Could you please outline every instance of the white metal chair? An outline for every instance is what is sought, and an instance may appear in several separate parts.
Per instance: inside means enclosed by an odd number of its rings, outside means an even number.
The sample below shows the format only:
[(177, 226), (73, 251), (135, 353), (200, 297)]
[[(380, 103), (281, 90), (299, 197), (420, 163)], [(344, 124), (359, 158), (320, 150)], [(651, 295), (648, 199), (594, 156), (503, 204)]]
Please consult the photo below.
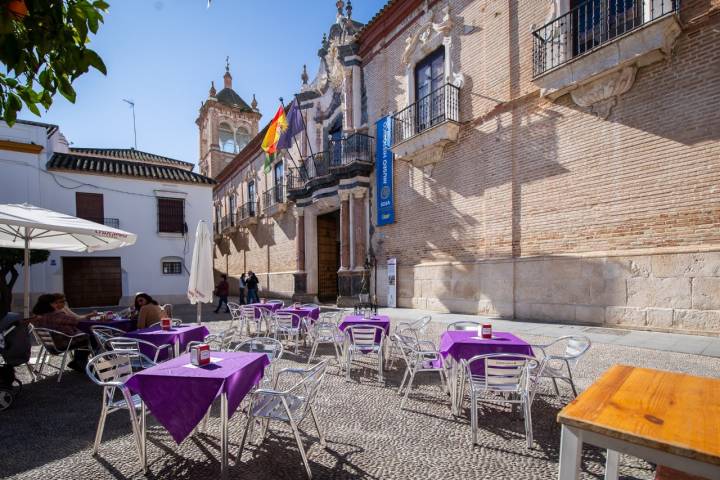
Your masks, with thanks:
[(254, 325), (256, 334), (259, 335), (261, 331), (261, 327), (263, 320), (262, 313), (264, 309), (260, 310), (260, 315), (256, 316), (256, 306), (243, 305), (241, 309), (242, 323), (241, 327), (241, 331), (246, 329), (247, 336), (251, 336), (251, 325)]
[[(444, 392), (448, 392), (447, 381), (444, 363), (442, 358), (432, 341), (419, 340), (414, 336), (410, 336), (399, 334), (394, 334), (394, 340), (406, 365), (405, 372), (397, 393), (401, 394), (405, 390), (400, 406), (402, 410), (410, 392), (416, 374), (423, 372), (435, 372), (439, 374), (440, 378), (441, 386)], [(407, 379), (407, 386), (405, 383)]]
[(332, 345), (334, 349), (337, 362), (341, 364), (344, 335), (339, 329), (337, 325), (337, 319), (335, 314), (329, 313), (327, 314), (322, 314), (314, 324), (310, 322), (307, 317), (303, 319), (307, 333), (311, 343), (311, 351), (308, 360), (308, 365), (315, 356), (319, 345)]
[(120, 337), (125, 336), (126, 332), (120, 329), (113, 327), (101, 325), (92, 325), (90, 329), (97, 345), (97, 353), (101, 353), (106, 351), (105, 346), (106, 341), (114, 337)]
[(458, 321), (460, 322), (455, 322), (448, 325), (446, 331), (464, 331), (475, 330), (482, 325), (480, 322), (472, 321)]
[(290, 425), (296, 440), (308, 478), (312, 478), (312, 473), (302, 441), (298, 427), (307, 416), (311, 416), (317, 430), (321, 446), (325, 447), (325, 438), (319, 423), (314, 407), (315, 400), (325, 373), (327, 365), (327, 360), (307, 369), (289, 368), (278, 371), (278, 383), (286, 374), (300, 377), (295, 384), (284, 390), (259, 389), (251, 394), (248, 412), (248, 422), (241, 441), (239, 453), (235, 462), (240, 462), (244, 448), (246, 439), (252, 440), (253, 430), (256, 419), (262, 420), (261, 443), (265, 436), (270, 421), (279, 421)]
[(294, 313), (288, 312), (276, 312), (273, 314), (274, 332), (274, 338), (284, 337), (287, 341), (291, 339), (295, 342), (295, 354), (299, 354), (299, 346), (302, 327), (300, 316)]
[(230, 312), (231, 318), (231, 325), (234, 325), (236, 321), (240, 324), (242, 316), (242, 307), (240, 304), (232, 302), (228, 302), (227, 307)]
[[(145, 469), (144, 460), (145, 456), (143, 452), (142, 433), (145, 427), (145, 417), (140, 396), (131, 394), (125, 383), (134, 372), (132, 359), (127, 353), (111, 351), (102, 353), (90, 359), (86, 367), (86, 373), (91, 380), (98, 385), (103, 387), (102, 402), (102, 407), (92, 451), (93, 456), (97, 454), (101, 442), (107, 415), (120, 410), (127, 410), (131, 421), (132, 430), (142, 469)], [(141, 363), (151, 367), (154, 363), (146, 356)]]
[(395, 326), (393, 334), (389, 339), (390, 343), (389, 360), (390, 361), (389, 368), (393, 367), (396, 358), (402, 346), (397, 344), (396, 339), (396, 335), (414, 336), (418, 340), (432, 319), (431, 315), (425, 315), (415, 320), (397, 322)]
[[(114, 337), (109, 339), (105, 343), (105, 348), (109, 351), (126, 354), (130, 357), (133, 367), (140, 368), (148, 368), (144, 361), (145, 358), (151, 358), (154, 364), (158, 363), (161, 352), (166, 351), (165, 360), (172, 358), (174, 350), (172, 345), (166, 344), (159, 346), (147, 341), (139, 339), (124, 337)], [(140, 350), (144, 348), (148, 352), (152, 352), (152, 355), (146, 355)]]
[(344, 339), (346, 362), (346, 379), (350, 381), (350, 372), (353, 359), (355, 355), (360, 354), (364, 355), (371, 354), (377, 355), (378, 361), (378, 378), (380, 382), (384, 382), (383, 371), (384, 361), (383, 363), (385, 330), (381, 327), (377, 326), (359, 325), (351, 325), (344, 332)]
[(234, 326), (230, 326), (222, 332), (218, 334), (210, 334), (204, 337), (203, 341), (191, 341), (187, 343), (185, 352), (188, 353), (193, 346), (205, 343), (210, 346), (211, 351), (231, 351), (239, 340), (241, 327)]
[[(576, 366), (582, 356), (590, 349), (591, 345), (590, 339), (584, 336), (577, 336), (572, 335), (560, 337), (548, 344), (544, 345), (533, 345), (532, 348), (541, 351), (544, 362), (544, 367), (542, 370), (542, 378), (551, 378), (556, 395), (560, 397), (557, 380), (561, 380), (567, 382), (571, 387), (574, 397), (577, 397), (577, 390), (573, 379), (572, 368)], [(553, 353), (547, 351), (564, 346), (563, 353)]]
[[(472, 443), (473, 448), (477, 443), (478, 425), (478, 410), (481, 402), (519, 404), (522, 409), (527, 445), (528, 449), (532, 447), (533, 440), (531, 407), (534, 397), (537, 383), (533, 378), (532, 370), (539, 371), (542, 365), (533, 357), (526, 355), (511, 353), (494, 353), (474, 356), (468, 360), (462, 360), (464, 375), (469, 386), (471, 419)], [(461, 399), (463, 394), (461, 390)]]
[(274, 371), (276, 362), (280, 360), (284, 351), (282, 344), (279, 340), (268, 337), (256, 337), (244, 341), (234, 348), (234, 352), (241, 352), (264, 353), (268, 358), (270, 363), (266, 369), (266, 373), (263, 377), (262, 384), (271, 384), (274, 378)]
[[(73, 335), (69, 335), (59, 331), (47, 328), (39, 327), (33, 327), (32, 332), (36, 341), (41, 347), (35, 366), (35, 376), (39, 378), (43, 375), (43, 371), (45, 367), (52, 368), (59, 372), (57, 382), (60, 382), (67, 363), (68, 356), (74, 348), (82, 342), (87, 341), (89, 337), (84, 333), (80, 333)], [(61, 357), (61, 363), (60, 367), (50, 364), (50, 357)], [(66, 341), (67, 343), (63, 346)]]

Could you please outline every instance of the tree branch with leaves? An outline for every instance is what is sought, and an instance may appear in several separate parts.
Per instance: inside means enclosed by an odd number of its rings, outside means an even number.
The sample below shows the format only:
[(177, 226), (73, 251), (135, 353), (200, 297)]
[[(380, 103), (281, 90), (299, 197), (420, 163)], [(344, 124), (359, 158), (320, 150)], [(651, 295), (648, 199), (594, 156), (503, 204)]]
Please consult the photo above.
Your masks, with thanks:
[(77, 95), (71, 83), (93, 68), (106, 75), (105, 64), (96, 52), (87, 47), (91, 34), (96, 34), (104, 19), (103, 15), (110, 5), (102, 0), (0, 0), (0, 61), (4, 66), (4, 71), (0, 70), (0, 116), (10, 125), (14, 124), (18, 113), (24, 107), (40, 117), (40, 107), (49, 109), (57, 92), (74, 104)]
[[(11, 311), (13, 294), (12, 292), (19, 275), (18, 268), (24, 265), (24, 249), (0, 248), (0, 318), (3, 318), (7, 312)], [(30, 250), (30, 265), (46, 262), (49, 257), (49, 252), (46, 250)]]

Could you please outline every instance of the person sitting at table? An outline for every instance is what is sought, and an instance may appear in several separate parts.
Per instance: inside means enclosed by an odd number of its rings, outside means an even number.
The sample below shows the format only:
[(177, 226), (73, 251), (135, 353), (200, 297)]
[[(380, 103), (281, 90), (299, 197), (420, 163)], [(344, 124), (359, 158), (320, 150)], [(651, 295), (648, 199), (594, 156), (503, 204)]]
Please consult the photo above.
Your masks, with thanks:
[(156, 300), (146, 293), (140, 293), (136, 295), (134, 304), (135, 312), (137, 319), (137, 328), (139, 329), (146, 328), (159, 321), (164, 317), (165, 313)]
[[(68, 314), (65, 309), (66, 305), (65, 295), (58, 293), (41, 295), (32, 310), (33, 316), (30, 321), (34, 327), (51, 329), (72, 336), (82, 332), (78, 328), (78, 322), (87, 317)], [(73, 359), (66, 365), (76, 371), (83, 373), (89, 356), (89, 342), (86, 338), (81, 340), (74, 340), (71, 345)], [(67, 348), (69, 341), (65, 336), (57, 336), (53, 339), (57, 347), (61, 349)]]

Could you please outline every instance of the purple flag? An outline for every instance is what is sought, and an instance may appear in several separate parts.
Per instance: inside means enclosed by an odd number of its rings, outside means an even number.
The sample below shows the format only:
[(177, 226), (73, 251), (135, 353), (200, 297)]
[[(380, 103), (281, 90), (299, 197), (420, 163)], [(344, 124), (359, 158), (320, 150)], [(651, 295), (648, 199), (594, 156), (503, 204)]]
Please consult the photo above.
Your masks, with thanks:
[(277, 150), (291, 148), (294, 136), (304, 130), (304, 123), (301, 112), (296, 102), (294, 99), (286, 116), (288, 127), (281, 135), (277, 145)]

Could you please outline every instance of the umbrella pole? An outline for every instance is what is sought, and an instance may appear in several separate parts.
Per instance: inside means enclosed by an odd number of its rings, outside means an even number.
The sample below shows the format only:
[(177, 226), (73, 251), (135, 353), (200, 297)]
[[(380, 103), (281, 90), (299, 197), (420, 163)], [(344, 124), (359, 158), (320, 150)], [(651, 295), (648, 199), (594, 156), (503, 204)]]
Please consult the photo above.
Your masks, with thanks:
[(30, 258), (29, 250), (29, 246), (28, 229), (26, 226), (25, 231), (25, 236), (24, 243), (25, 241), (24, 256), (24, 271), (23, 275), (24, 285), (24, 311), (23, 309), (25, 319), (29, 318), (29, 312), (30, 294), (29, 290), (30, 286), (29, 277), (29, 256)]
[(201, 322), (201, 304), (198, 300), (197, 305), (197, 322), (200, 326)]

